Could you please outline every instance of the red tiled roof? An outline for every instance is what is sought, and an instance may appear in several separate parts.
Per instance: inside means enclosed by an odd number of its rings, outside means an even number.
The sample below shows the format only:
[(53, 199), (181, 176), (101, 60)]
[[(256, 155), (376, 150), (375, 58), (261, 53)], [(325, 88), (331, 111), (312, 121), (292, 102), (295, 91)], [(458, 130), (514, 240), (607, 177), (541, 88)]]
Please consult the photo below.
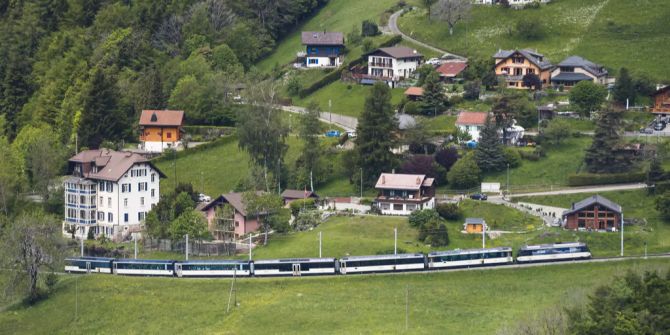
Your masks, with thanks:
[(455, 124), (460, 125), (483, 125), (486, 123), (486, 119), (489, 113), (483, 112), (460, 112)]
[(409, 87), (404, 93), (405, 95), (412, 96), (422, 96), (423, 94), (423, 88), (421, 87)]
[(438, 67), (437, 70), (441, 75), (448, 77), (454, 77), (461, 73), (467, 67), (467, 63), (465, 62), (446, 62)]
[(143, 110), (140, 117), (139, 126), (181, 126), (183, 122), (184, 111), (174, 110)]

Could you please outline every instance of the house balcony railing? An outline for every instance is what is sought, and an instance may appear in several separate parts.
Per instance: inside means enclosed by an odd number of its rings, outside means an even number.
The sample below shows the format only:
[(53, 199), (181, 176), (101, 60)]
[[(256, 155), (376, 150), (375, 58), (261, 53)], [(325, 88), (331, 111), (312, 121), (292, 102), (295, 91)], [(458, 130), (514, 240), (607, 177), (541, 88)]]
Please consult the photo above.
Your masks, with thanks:
[(80, 224), (95, 224), (96, 222), (96, 220), (94, 219), (79, 219), (78, 222)]
[(401, 202), (420, 203), (428, 201), (433, 197), (424, 196), (422, 197), (417, 197), (409, 198), (411, 197), (391, 196), (385, 196), (381, 195), (383, 196), (378, 196), (376, 199), (377, 202), (382, 201)]
[(392, 63), (375, 62), (371, 62), (367, 64), (369, 65), (367, 66), (372, 67), (378, 67), (387, 68), (391, 68), (393, 67)]

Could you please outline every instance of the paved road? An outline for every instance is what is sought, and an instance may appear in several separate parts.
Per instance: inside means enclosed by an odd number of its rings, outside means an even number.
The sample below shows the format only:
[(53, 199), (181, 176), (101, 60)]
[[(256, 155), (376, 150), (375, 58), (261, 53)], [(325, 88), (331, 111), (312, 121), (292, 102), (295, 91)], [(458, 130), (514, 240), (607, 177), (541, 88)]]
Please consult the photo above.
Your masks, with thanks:
[[(511, 194), (507, 197), (518, 197), (537, 196), (554, 195), (573, 194), (584, 193), (607, 192), (611, 191), (632, 190), (643, 189), (647, 187), (647, 185), (643, 183), (635, 183), (633, 184), (603, 185), (590, 186), (582, 187), (573, 187), (571, 188), (553, 191), (548, 191), (527, 193)], [(490, 198), (502, 198), (499, 196), (491, 196)]]
[[(320, 120), (326, 123), (336, 125), (342, 128), (346, 131), (355, 131), (358, 122), (357, 118), (338, 114), (326, 112), (320, 112)], [(276, 106), (285, 111), (298, 114), (304, 114), (307, 108), (296, 106)]]
[(440, 49), (436, 47), (417, 40), (407, 35), (400, 30), (397, 24), (397, 20), (404, 11), (404, 8), (391, 15), (388, 22), (388, 27), (391, 33), (401, 35), (403, 39), (410, 41), (425, 48), (432, 50), (444, 56), (450, 56), (463, 59), (467, 59), (465, 57), (451, 53), (445, 50)]

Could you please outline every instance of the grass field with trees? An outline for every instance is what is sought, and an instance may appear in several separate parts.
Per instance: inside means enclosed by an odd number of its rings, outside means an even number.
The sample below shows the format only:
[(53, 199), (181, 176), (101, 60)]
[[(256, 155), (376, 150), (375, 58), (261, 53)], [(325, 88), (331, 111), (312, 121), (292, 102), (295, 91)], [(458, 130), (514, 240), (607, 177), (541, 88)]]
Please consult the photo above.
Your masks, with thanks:
[[(562, 0), (543, 5), (538, 9), (513, 10), (497, 6), (473, 6), (470, 19), (456, 24), (453, 36), (449, 35), (448, 25), (436, 19), (428, 20), (425, 9), (413, 11), (400, 18), (399, 23), (401, 30), (419, 40), (461, 55), (490, 59), (498, 49), (525, 48), (536, 49), (555, 64), (571, 55), (578, 55), (607, 67), (613, 75), (623, 66), (635, 74), (644, 74), (657, 81), (667, 80), (670, 76), (670, 59), (649, 55), (667, 54), (670, 50), (670, 37), (667, 33), (667, 23), (670, 18), (670, 12), (663, 9), (667, 3), (663, 0), (633, 1), (570, 0)], [(531, 40), (522, 37), (517, 29), (520, 23), (530, 21), (533, 16), (543, 18), (539, 23), (540, 36)]]
[(105, 275), (62, 276), (52, 297), (29, 308), (18, 305), (0, 313), (0, 333), (18, 334), (89, 333), (180, 333), (184, 332), (233, 334), (242, 333), (312, 333), (316, 331), (328, 333), (354, 333), (363, 330), (367, 333), (400, 333), (423, 334), (437, 333), (472, 334), (492, 334), (504, 328), (527, 320), (556, 306), (572, 306), (583, 302), (596, 286), (611, 282), (613, 276), (622, 276), (628, 271), (658, 270), (664, 275), (670, 266), (667, 260), (652, 259), (588, 264), (559, 264), (542, 267), (422, 274), (359, 276), (328, 278), (300, 278), (238, 279), (235, 287), (237, 307), (226, 313), (231, 279), (193, 279), (118, 277)]

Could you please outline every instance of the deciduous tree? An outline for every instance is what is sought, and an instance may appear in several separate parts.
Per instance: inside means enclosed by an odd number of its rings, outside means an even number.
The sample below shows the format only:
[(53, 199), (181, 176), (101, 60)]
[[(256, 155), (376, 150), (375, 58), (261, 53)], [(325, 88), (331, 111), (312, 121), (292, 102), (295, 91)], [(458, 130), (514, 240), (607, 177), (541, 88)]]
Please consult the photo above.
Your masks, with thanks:
[(591, 81), (581, 81), (572, 88), (569, 94), (571, 103), (575, 106), (577, 110), (582, 116), (589, 117), (591, 112), (598, 111), (604, 102), (607, 95), (607, 90), (602, 86)]
[(438, 0), (438, 1), (434, 9), (434, 14), (441, 20), (446, 22), (449, 27), (449, 34), (453, 36), (453, 31), (456, 24), (461, 21), (469, 18), (472, 4), (472, 1), (468, 0)]
[(548, 139), (556, 144), (560, 144), (561, 141), (569, 136), (570, 136), (570, 125), (565, 119), (557, 118), (550, 121), (546, 127), (543, 132)]
[(476, 162), (470, 155), (458, 160), (452, 167), (447, 174), (447, 179), (452, 188), (461, 189), (466, 189), (474, 187), (478, 185), (480, 181), (480, 175), (481, 171)]

